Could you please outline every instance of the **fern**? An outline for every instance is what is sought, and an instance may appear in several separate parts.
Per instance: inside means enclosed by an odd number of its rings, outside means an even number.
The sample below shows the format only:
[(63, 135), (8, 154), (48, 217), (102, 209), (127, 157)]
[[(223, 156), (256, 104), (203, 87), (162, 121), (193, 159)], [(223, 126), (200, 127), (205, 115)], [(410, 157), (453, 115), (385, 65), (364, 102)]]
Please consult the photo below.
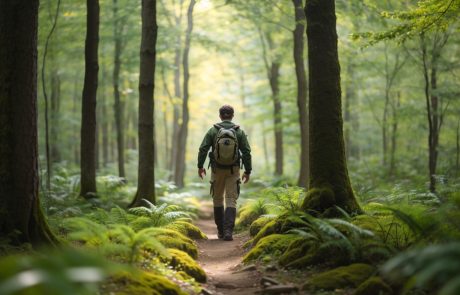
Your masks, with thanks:
[(460, 242), (452, 242), (446, 244), (429, 246), (424, 248), (407, 251), (400, 254), (387, 262), (382, 269), (383, 273), (391, 279), (396, 280), (404, 279), (405, 283), (405, 289), (410, 291), (413, 287), (426, 288), (434, 290), (439, 290), (438, 294), (449, 295), (460, 294)]

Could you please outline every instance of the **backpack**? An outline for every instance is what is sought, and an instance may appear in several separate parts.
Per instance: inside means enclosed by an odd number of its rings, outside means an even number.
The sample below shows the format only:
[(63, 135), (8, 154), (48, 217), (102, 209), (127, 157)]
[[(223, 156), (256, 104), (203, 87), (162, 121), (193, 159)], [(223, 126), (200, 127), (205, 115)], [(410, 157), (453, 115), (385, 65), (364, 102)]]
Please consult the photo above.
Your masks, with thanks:
[(235, 165), (239, 165), (239, 158), (240, 158), (238, 145), (238, 141), (237, 136), (235, 131), (239, 129), (239, 125), (235, 125), (230, 128), (226, 128), (218, 124), (213, 125), (218, 131), (214, 144), (213, 149), (213, 156), (214, 160), (218, 165), (227, 167), (231, 167)]

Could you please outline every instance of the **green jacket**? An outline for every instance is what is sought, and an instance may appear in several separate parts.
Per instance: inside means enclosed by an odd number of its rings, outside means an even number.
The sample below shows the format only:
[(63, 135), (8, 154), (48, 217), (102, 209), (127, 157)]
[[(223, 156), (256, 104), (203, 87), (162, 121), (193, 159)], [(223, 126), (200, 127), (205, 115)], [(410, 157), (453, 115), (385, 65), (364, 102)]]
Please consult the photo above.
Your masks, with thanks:
[[(245, 173), (250, 174), (252, 169), (251, 158), (251, 149), (249, 144), (245, 133), (242, 129), (238, 128), (236, 132), (238, 142), (238, 146), (242, 156), (241, 156), (243, 164), (245, 169)], [(219, 131), (214, 126), (209, 129), (204, 138), (200, 146), (198, 156), (198, 168), (203, 168), (204, 163), (206, 159), (209, 149), (213, 146), (218, 132)], [(232, 122), (226, 120), (219, 123), (222, 127), (229, 128), (236, 125)]]

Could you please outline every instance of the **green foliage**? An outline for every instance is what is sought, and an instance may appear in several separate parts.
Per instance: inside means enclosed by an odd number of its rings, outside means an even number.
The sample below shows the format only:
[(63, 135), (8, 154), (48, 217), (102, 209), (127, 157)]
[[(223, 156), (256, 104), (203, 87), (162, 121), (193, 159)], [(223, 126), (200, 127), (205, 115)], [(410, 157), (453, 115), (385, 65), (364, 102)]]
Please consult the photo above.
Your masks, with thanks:
[(286, 234), (272, 234), (261, 239), (254, 248), (251, 249), (243, 258), (243, 262), (247, 262), (258, 259), (266, 260), (266, 259), (270, 260), (278, 257), (283, 254), (290, 244), (296, 241), (299, 237), (294, 235)]
[(0, 262), (0, 293), (5, 295), (10, 294), (54, 294), (58, 295), (73, 294), (95, 294), (97, 291), (97, 284), (104, 280), (110, 275), (127, 268), (110, 262), (96, 255), (72, 249), (61, 249), (58, 251), (47, 249), (33, 255), (24, 255), (26, 254), (5, 257)]
[(149, 226), (164, 226), (176, 220), (185, 218), (186, 220), (190, 218), (190, 215), (184, 211), (180, 211), (180, 207), (176, 205), (169, 205), (165, 203), (158, 206), (153, 204), (147, 200), (143, 199), (147, 206), (148, 207), (137, 207), (129, 209), (128, 212), (138, 216), (148, 217), (150, 220)]
[(149, 273), (150, 272), (136, 272), (132, 273), (124, 272), (110, 277), (110, 282), (116, 285), (116, 289), (112, 290), (106, 286), (107, 293), (114, 292), (121, 295), (138, 294), (167, 295), (186, 295), (187, 293), (183, 292), (179, 287), (168, 279), (161, 275)]
[(433, 290), (438, 290), (438, 294), (447, 295), (452, 295), (460, 293), (460, 243), (455, 242), (445, 244), (428, 246), (423, 248), (415, 249), (404, 252), (389, 260), (383, 267), (383, 271), (386, 276), (394, 281), (398, 282), (405, 281), (405, 292), (415, 287), (420, 288), (425, 288)]
[(334, 290), (339, 288), (352, 287), (358, 287), (362, 283), (368, 279), (376, 271), (375, 267), (367, 264), (358, 263), (347, 266), (341, 267), (315, 275), (308, 279), (303, 288), (305, 290)]
[(358, 286), (359, 287), (355, 290), (354, 295), (372, 295), (376, 294), (381, 295), (389, 295), (394, 294), (394, 293), (391, 287), (379, 277), (377, 276), (372, 276)]
[(357, 39), (362, 38), (367, 38), (371, 40), (369, 44), (373, 44), (379, 41), (389, 39), (395, 39), (399, 41), (404, 41), (421, 33), (436, 30), (446, 30), (457, 22), (460, 9), (460, 3), (455, 0), (426, 0), (417, 2), (417, 7), (409, 9), (405, 11), (399, 11), (393, 12), (383, 11), (381, 14), (382, 17), (393, 20), (397, 20), (398, 24), (394, 26), (389, 30), (378, 33), (370, 33), (354, 34), (353, 38)]

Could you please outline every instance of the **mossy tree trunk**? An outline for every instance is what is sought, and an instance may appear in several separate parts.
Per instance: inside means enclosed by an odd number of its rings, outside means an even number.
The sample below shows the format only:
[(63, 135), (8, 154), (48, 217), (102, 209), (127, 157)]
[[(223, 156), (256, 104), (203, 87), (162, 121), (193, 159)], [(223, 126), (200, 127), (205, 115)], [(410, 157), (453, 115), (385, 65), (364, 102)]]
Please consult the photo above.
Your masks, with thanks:
[(305, 16), (302, 4), (302, 0), (293, 0), (293, 4), (295, 9), (295, 16), (296, 26), (293, 32), (294, 45), (293, 54), (295, 65), (297, 84), (297, 103), (299, 115), (299, 120), (301, 143), (300, 166), (298, 181), (298, 186), (307, 188), (308, 184), (309, 164), (308, 149), (309, 143), (307, 99), (307, 87), (306, 74), (304, 64), (304, 46)]
[(361, 212), (356, 200), (349, 179), (344, 146), (342, 112), (341, 106), (340, 69), (338, 58), (335, 7), (334, 0), (308, 0), (305, 7), (307, 22), (308, 58), (309, 74), (309, 119), (310, 143), (309, 147), (310, 163), (310, 189), (302, 206), (305, 211), (312, 210), (326, 214), (334, 214), (334, 206), (338, 206), (349, 212)]
[(39, 197), (38, 149), (37, 134), (37, 43), (38, 11), (39, 1), (16, 0), (18, 1), (0, 1), (0, 237), (5, 238), (10, 238), (10, 244), (30, 243), (36, 245), (57, 243), (55, 238), (48, 227), (40, 206)]
[(81, 138), (81, 164), (80, 195), (86, 198), (95, 197), (96, 191), (96, 102), (96, 98), (98, 83), (98, 73), (99, 69), (98, 56), (99, 30), (99, 0), (87, 0), (87, 27), (85, 45), (85, 74), (82, 98), (82, 115)]
[(154, 82), (156, 55), (156, 44), (158, 28), (156, 18), (156, 0), (142, 0), (142, 31), (140, 55), (139, 98), (139, 114), (138, 125), (139, 147), (138, 182), (137, 192), (133, 201), (129, 206), (133, 207), (141, 205), (142, 198), (156, 204), (155, 191), (154, 158)]

